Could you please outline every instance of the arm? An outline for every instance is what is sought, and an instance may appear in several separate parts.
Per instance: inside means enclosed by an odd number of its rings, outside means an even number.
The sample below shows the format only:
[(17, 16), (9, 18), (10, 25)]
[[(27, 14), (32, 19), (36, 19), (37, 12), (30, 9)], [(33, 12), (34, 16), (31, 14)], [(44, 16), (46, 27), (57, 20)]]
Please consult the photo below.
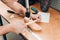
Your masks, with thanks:
[(18, 21), (13, 22), (10, 24), (4, 26), (0, 26), (0, 35), (1, 35), (11, 32), (18, 34), (21, 33), (21, 32), (26, 26), (24, 22), (20, 20), (16, 20)]
[(13, 30), (8, 26), (0, 26), (0, 35), (1, 35), (11, 32)]
[[(13, 2), (8, 1), (10, 2), (6, 1), (3, 0), (4, 3), (14, 10), (16, 10), (14, 11), (20, 13), (22, 10), (25, 14), (26, 10), (22, 5), (15, 1)], [(40, 30), (41, 28), (38, 24), (34, 23), (28, 26), (30, 27), (30, 28), (34, 30)], [(12, 1), (13, 0), (11, 0), (11, 1)]]

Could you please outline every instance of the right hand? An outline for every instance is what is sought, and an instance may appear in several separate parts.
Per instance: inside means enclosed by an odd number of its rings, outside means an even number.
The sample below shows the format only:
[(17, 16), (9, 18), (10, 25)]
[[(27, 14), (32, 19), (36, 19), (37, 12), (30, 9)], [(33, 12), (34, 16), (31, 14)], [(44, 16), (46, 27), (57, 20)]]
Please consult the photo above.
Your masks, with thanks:
[[(28, 25), (33, 31), (40, 31), (42, 28), (36, 23), (32, 23)], [(25, 18), (25, 22), (28, 23), (33, 21), (35, 20), (30, 19), (32, 20)]]
[(21, 33), (23, 30), (24, 32), (24, 30), (26, 26), (24, 22), (25, 21), (19, 20), (17, 20), (15, 21), (10, 24), (10, 28), (12, 29), (11, 32), (13, 32), (17, 34)]
[(37, 20), (37, 22), (40, 22), (41, 19), (39, 14), (31, 14), (30, 17), (32, 20)]

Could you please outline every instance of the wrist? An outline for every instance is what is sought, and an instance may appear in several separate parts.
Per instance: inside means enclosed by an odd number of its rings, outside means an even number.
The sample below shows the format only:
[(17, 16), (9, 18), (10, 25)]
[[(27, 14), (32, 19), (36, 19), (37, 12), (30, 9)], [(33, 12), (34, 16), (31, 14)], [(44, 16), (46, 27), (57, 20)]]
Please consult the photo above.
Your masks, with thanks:
[(10, 24), (6, 26), (9, 32), (12, 32), (14, 29), (12, 25)]

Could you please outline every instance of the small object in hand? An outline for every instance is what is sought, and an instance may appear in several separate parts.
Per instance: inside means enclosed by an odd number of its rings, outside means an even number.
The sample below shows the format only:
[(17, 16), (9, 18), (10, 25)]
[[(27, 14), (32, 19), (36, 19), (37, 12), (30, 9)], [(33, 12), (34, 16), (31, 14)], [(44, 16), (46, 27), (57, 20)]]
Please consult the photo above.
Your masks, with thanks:
[(24, 17), (22, 14), (17, 13), (13, 12), (15, 11), (7, 10), (8, 13), (15, 14), (19, 16)]
[(10, 10), (7, 10), (7, 12), (14, 14), (16, 13)]
[(18, 14), (13, 11), (9, 10), (6, 11), (12, 14), (10, 17), (11, 19), (14, 18), (14, 14)]
[(8, 10), (6, 11), (12, 14), (10, 17), (11, 19), (14, 18), (14, 14), (16, 13), (10, 10)]
[(26, 17), (30, 18), (28, 17), (30, 17), (30, 12), (26, 12)]
[(15, 11), (7, 10), (8, 13), (15, 14), (19, 15), (20, 14), (13, 12)]

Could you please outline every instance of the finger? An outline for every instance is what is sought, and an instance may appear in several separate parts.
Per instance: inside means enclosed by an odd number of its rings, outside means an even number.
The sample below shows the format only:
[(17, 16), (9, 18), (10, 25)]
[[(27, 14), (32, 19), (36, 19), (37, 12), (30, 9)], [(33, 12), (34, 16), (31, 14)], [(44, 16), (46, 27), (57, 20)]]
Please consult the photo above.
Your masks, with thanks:
[(35, 19), (38, 21), (36, 22), (40, 22), (40, 17), (38, 16), (39, 17), (35, 17)]
[(41, 29), (41, 28), (38, 24), (34, 23), (30, 23), (32, 24), (29, 24), (29, 27), (34, 31), (40, 31)]
[[(41, 30), (41, 27), (34, 22), (35, 23), (32, 23), (28, 25), (32, 30), (37, 31)], [(27, 23), (34, 21), (32, 19), (31, 20), (27, 20), (26, 19)]]

